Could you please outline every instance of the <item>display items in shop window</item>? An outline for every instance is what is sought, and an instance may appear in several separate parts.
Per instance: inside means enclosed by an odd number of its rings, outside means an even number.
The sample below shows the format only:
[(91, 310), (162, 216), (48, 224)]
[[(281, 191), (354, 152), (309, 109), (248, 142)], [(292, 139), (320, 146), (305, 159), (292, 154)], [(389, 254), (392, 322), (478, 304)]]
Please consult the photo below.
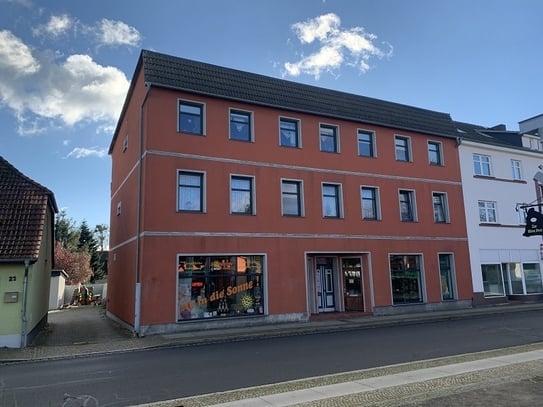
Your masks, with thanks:
[(178, 256), (178, 321), (220, 317), (233, 317), (263, 314), (262, 272), (263, 256), (258, 256), (236, 255), (238, 256)]

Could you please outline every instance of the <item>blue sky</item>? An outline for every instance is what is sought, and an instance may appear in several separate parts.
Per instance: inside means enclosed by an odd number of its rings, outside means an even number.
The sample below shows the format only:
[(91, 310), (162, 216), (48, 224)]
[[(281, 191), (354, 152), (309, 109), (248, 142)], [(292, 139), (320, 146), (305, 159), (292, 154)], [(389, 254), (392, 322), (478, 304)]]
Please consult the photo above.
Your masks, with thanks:
[(91, 226), (109, 223), (111, 161), (107, 151), (141, 48), (238, 69), (449, 113), (455, 120), (490, 126), (502, 123), (512, 130), (518, 130), (518, 121), (543, 113), (541, 77), (543, 62), (543, 2), (536, 0), (212, 0), (182, 1), (96, 0), (91, 3), (71, 0), (44, 1), (24, 0), (0, 0), (0, 154), (26, 175), (52, 190), (58, 203), (77, 224), (84, 220)]

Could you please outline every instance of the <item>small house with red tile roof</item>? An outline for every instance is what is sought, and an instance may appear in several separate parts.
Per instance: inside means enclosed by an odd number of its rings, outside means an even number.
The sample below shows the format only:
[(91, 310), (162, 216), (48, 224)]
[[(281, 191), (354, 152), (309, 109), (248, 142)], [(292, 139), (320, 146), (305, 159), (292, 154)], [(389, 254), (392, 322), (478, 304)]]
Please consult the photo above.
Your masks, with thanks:
[(54, 260), (54, 218), (58, 210), (53, 192), (24, 175), (0, 155), (0, 322), (0, 347), (18, 348), (27, 346), (35, 337), (47, 321), (51, 272)]

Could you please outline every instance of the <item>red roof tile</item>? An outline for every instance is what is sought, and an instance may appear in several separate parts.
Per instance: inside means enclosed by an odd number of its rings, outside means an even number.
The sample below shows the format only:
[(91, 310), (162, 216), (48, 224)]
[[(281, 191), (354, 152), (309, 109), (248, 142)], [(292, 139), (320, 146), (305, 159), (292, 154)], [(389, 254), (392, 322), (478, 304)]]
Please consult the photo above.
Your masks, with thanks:
[(38, 258), (41, 241), (44, 230), (47, 210), (52, 209), (54, 213), (58, 212), (54, 194), (48, 189), (24, 175), (3, 158), (0, 155), (0, 261), (11, 261), (34, 260)]

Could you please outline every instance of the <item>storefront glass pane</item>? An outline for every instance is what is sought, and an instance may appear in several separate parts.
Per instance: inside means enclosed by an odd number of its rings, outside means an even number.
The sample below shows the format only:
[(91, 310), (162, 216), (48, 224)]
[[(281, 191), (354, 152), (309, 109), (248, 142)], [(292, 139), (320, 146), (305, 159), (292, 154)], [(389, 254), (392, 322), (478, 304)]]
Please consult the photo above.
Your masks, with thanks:
[(504, 296), (504, 286), (502, 277), (501, 268), (499, 264), (488, 264), (486, 265), (481, 265), (482, 275), (483, 279), (484, 293), (485, 296)]
[(504, 273), (504, 280), (507, 294), (524, 294), (524, 290), (522, 280), (522, 274), (521, 267), (520, 263), (502, 263), (502, 269)]
[(542, 282), (540, 269), (540, 265), (537, 263), (523, 263), (524, 274), (525, 278), (526, 290), (528, 294), (539, 293), (543, 292)]
[(258, 315), (264, 313), (263, 307), (264, 301), (262, 288), (263, 284), (263, 256), (238, 255), (234, 256), (178, 256), (178, 321), (206, 318), (232, 317)]
[(420, 265), (421, 261), (420, 256), (416, 255), (391, 255), (390, 259), (391, 281), (392, 285), (393, 301), (394, 305), (417, 303), (423, 302), (422, 293), (422, 286)]
[(439, 257), (440, 276), (441, 284), (442, 300), (450, 300), (454, 299), (453, 282), (452, 257), (452, 255), (448, 254), (440, 254)]

